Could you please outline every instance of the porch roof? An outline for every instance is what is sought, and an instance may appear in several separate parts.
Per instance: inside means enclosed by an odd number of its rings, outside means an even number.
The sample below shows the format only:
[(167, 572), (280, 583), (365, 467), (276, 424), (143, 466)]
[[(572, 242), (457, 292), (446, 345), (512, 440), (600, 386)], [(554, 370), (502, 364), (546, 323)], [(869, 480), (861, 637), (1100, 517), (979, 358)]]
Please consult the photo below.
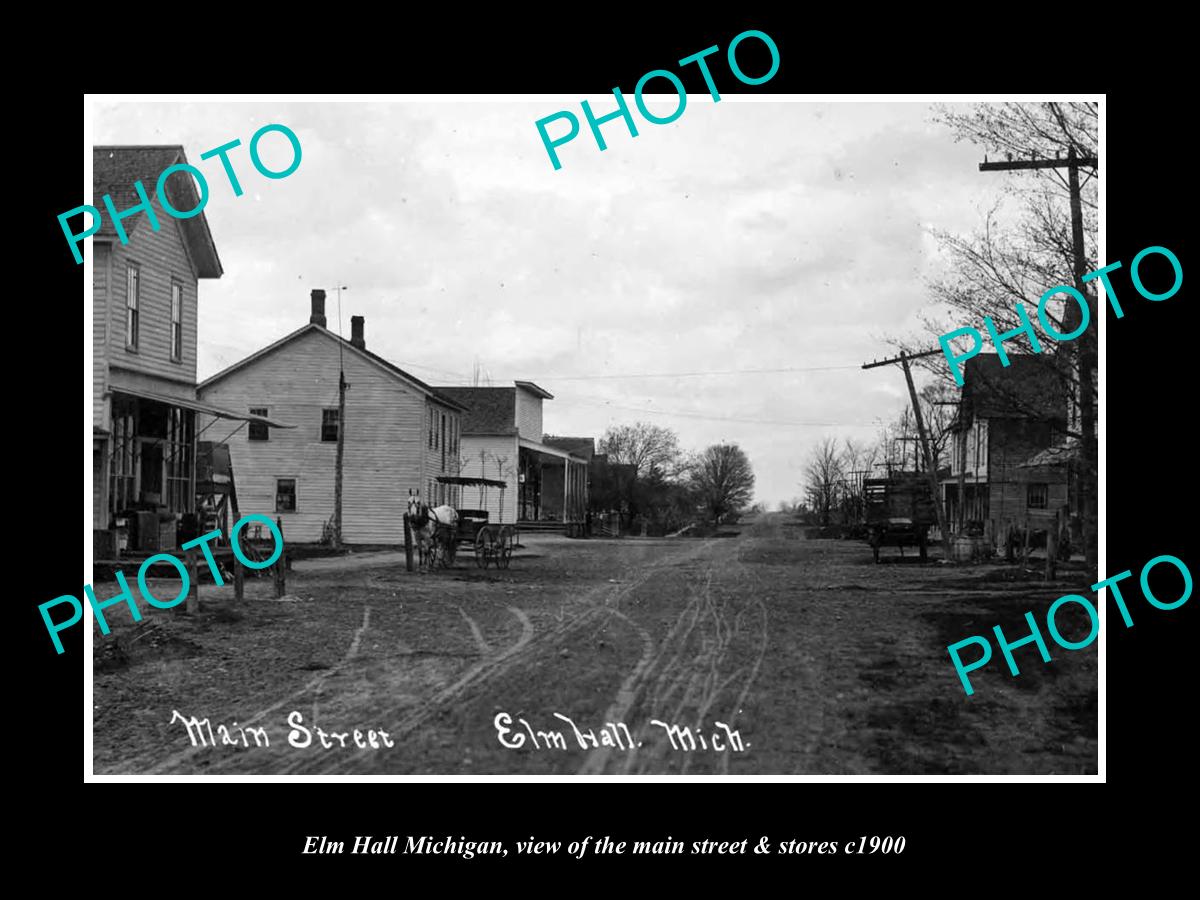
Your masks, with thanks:
[(250, 422), (262, 423), (274, 428), (294, 429), (298, 426), (283, 423), (258, 415), (233, 411), (195, 400), (160, 394), (142, 389), (135, 389), (124, 387), (114, 387), (111, 391), (115, 394), (123, 394), (195, 411), (222, 418)]
[(524, 438), (519, 438), (519, 447), (539, 453), (556, 457), (568, 461), (586, 465), (587, 460), (559, 448), (550, 446)]

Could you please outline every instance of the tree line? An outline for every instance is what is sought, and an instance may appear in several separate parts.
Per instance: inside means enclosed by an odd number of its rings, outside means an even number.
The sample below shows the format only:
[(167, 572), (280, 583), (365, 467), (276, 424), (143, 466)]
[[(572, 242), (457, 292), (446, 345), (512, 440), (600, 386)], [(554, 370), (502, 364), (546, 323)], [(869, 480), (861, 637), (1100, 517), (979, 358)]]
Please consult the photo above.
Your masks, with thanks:
[[(747, 454), (735, 443), (717, 443), (697, 452), (689, 452), (680, 447), (677, 434), (671, 428), (644, 422), (637, 423), (610, 427), (599, 441), (598, 452), (607, 456), (611, 476), (591, 485), (589, 496), (592, 509), (618, 511), (626, 527), (636, 527), (644, 521), (650, 533), (671, 533), (698, 522), (706, 522), (713, 525), (733, 521), (750, 507), (756, 478)], [(621, 470), (622, 466), (629, 477), (621, 477)]]
[[(861, 441), (827, 435), (811, 450), (805, 462), (801, 496), (784, 505), (784, 509), (798, 514), (818, 525), (856, 525), (862, 523), (864, 508), (864, 482), (867, 478), (882, 477), (901, 471), (924, 471), (925, 463), (920, 451), (917, 428), (911, 408), (907, 406), (892, 420), (881, 425), (875, 440)], [(936, 470), (949, 469), (956, 394), (944, 382), (932, 382), (917, 393)]]

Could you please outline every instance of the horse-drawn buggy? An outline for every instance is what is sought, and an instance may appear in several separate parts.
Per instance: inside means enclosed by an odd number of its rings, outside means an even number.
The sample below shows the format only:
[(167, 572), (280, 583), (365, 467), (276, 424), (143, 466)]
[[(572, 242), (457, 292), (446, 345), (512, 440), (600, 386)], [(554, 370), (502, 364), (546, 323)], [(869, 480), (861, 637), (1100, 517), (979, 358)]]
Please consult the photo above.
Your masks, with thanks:
[(863, 483), (867, 540), (872, 549), (875, 563), (879, 562), (880, 548), (884, 546), (898, 546), (902, 557), (904, 546), (917, 546), (922, 562), (927, 559), (927, 534), (930, 527), (936, 523), (936, 510), (927, 476), (913, 472), (898, 472), (886, 478), (867, 478)]
[[(484, 569), (493, 563), (498, 568), (508, 568), (517, 542), (517, 533), (512, 525), (489, 523), (490, 515), (487, 510), (456, 508), (450, 506), (428, 507), (415, 492), (410, 492), (409, 512), (406, 518), (415, 539), (422, 566), (438, 566), (449, 569), (454, 564), (459, 546), (464, 543), (473, 548), (476, 565)], [(503, 491), (507, 486), (505, 481), (477, 477), (441, 476), (436, 479), (438, 483), (459, 486), (496, 487)]]

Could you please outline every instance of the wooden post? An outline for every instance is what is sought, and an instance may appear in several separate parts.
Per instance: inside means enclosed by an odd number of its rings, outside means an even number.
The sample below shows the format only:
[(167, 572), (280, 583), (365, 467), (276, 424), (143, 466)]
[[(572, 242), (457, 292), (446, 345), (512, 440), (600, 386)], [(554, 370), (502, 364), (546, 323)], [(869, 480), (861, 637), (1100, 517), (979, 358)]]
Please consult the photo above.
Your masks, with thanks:
[(920, 448), (924, 456), (931, 490), (931, 500), (934, 506), (938, 525), (942, 537), (943, 559), (947, 562), (952, 561), (949, 527), (944, 510), (937, 477), (936, 461), (933, 459), (927, 437), (919, 401), (911, 374), (907, 355), (901, 351), (900, 359), (907, 384), (918, 430)]
[(1047, 529), (1045, 576), (1046, 581), (1053, 580), (1056, 576), (1056, 564), (1057, 560), (1059, 512), (1056, 511), (1054, 522)]
[(199, 578), (196, 552), (195, 548), (191, 548), (186, 551), (185, 558), (190, 587), (186, 602), (186, 611), (190, 616), (199, 613)]
[(1022, 565), (1028, 565), (1030, 552), (1031, 534), (1030, 519), (1027, 513), (1024, 522), (1024, 541), (1022, 550), (1021, 561)]
[(235, 555), (233, 558), (235, 597), (236, 602), (244, 600), (244, 569), (241, 563)]
[(283, 529), (281, 517), (277, 517), (276, 524), (280, 534), (280, 556), (272, 567), (276, 598), (282, 598), (286, 593), (286, 585), (287, 551), (282, 539)]
[(408, 515), (406, 513), (403, 517), (404, 537), (404, 545), (406, 560), (406, 570), (411, 573), (414, 569), (413, 556), (413, 544), (411, 528)]
[(346, 384), (343, 371), (339, 370), (339, 379), (338, 429), (335, 462), (335, 480), (333, 530), (331, 543), (334, 548), (341, 548), (342, 542), (343, 465), (344, 453), (345, 419), (345, 402)]
[(279, 530), (281, 545), (285, 546), (282, 552), (282, 559), (286, 571), (291, 571), (291, 558), (286, 549), (286, 544), (284, 544), (284, 532), (281, 517), (277, 517), (276, 523)]

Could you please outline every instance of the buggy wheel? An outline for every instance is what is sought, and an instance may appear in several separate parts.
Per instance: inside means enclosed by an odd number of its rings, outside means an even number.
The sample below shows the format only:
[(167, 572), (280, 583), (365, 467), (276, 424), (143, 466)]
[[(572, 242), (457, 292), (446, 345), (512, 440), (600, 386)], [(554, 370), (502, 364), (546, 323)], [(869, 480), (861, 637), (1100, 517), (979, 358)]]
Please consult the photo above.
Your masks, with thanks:
[(477, 532), (475, 540), (475, 557), (477, 566), (486, 569), (489, 561), (489, 529), (485, 526)]
[(498, 568), (508, 569), (513, 551), (513, 530), (508, 526), (504, 526), (500, 531), (496, 560)]

